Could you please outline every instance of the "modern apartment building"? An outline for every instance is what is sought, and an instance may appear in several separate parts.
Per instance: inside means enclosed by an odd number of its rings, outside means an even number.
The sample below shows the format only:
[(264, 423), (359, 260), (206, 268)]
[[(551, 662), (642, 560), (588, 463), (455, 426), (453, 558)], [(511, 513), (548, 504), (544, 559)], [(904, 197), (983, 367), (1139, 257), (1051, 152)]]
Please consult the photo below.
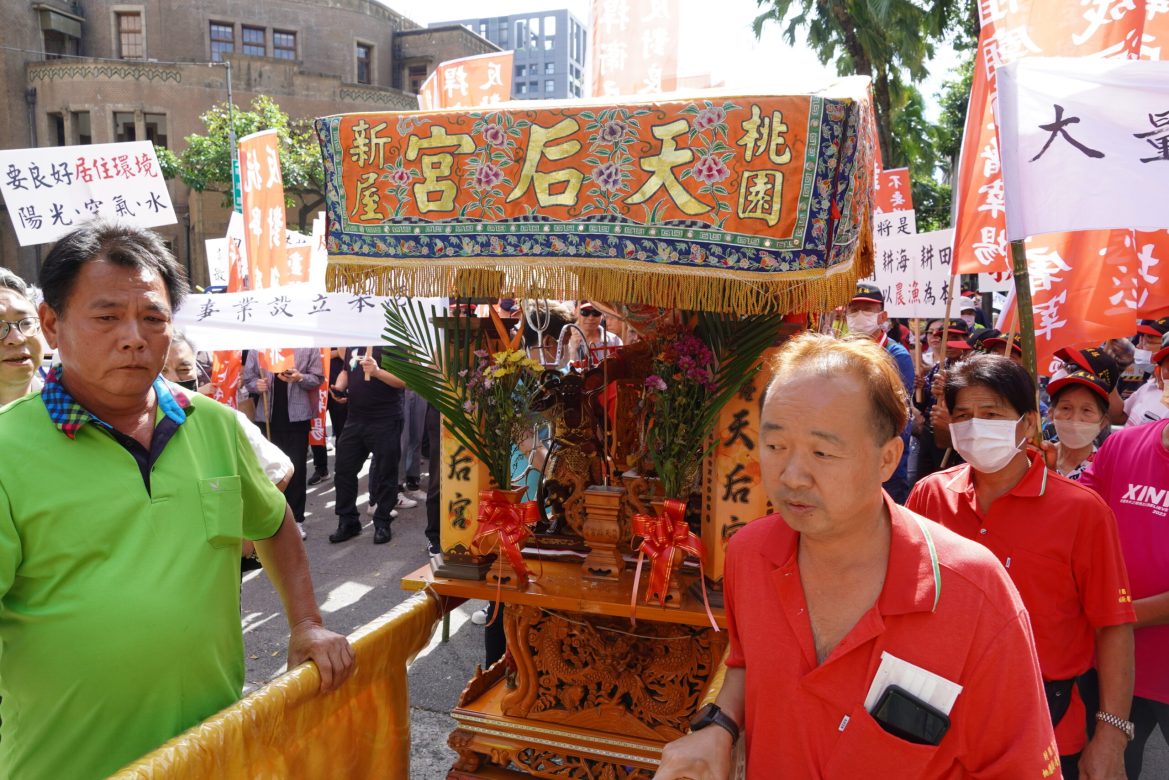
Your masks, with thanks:
[(581, 97), (584, 93), (584, 69), (587, 35), (585, 26), (567, 10), (551, 10), (524, 14), (465, 19), (439, 23), (431, 27), (460, 25), (497, 45), (501, 50), (515, 50), (512, 99), (560, 99)]

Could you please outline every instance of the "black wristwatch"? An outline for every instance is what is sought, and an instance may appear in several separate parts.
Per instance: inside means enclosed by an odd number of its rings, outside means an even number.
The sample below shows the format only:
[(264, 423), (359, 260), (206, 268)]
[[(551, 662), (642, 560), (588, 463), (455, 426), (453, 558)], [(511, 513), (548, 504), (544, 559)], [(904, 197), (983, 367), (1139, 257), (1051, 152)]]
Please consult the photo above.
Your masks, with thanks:
[(690, 732), (695, 732), (714, 724), (726, 730), (732, 737), (732, 743), (737, 742), (740, 733), (740, 729), (733, 719), (723, 712), (717, 705), (710, 703), (701, 708), (693, 717), (690, 722)]

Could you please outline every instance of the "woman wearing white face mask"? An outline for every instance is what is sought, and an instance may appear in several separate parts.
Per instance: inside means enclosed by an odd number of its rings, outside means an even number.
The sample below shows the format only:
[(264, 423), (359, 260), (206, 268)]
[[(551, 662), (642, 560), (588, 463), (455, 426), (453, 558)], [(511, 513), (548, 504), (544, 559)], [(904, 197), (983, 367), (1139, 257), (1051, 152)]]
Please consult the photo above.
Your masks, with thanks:
[(1058, 438), (1056, 445), (1056, 472), (1076, 482), (1091, 462), (1096, 451), (1095, 440), (1107, 424), (1108, 401), (1112, 389), (1102, 377), (1081, 368), (1049, 383), (1048, 390), (1052, 402), (1050, 416)]
[[(1007, 569), (1029, 613), (1064, 778), (1089, 777), (1124, 778), (1123, 754), (1132, 730), (1128, 721), (1133, 685), (1133, 608), (1114, 515), (1096, 493), (1048, 470), (1043, 454), (1026, 446), (1039, 426), (1035, 383), (1025, 369), (999, 354), (973, 355), (947, 372), (944, 396), (951, 415), (950, 431), (955, 449), (968, 463), (926, 477), (916, 485), (905, 506), (989, 548)], [(1085, 706), (1074, 684), (1092, 665), (1094, 655), (1099, 675), (1099, 710), (1092, 714), (1098, 722), (1092, 741), (1087, 741)]]

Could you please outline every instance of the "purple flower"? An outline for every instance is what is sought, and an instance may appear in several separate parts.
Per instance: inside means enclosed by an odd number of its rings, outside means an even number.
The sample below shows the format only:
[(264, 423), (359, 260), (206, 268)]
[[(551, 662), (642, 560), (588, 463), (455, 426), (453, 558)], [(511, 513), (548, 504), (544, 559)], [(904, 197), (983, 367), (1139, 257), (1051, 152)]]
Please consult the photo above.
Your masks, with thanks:
[(489, 353), (485, 350), (480, 349), (473, 352), (474, 356), (481, 359), (485, 359), (489, 357)]
[(619, 187), (621, 183), (620, 169), (612, 162), (607, 162), (592, 171), (592, 178), (601, 189), (611, 192), (616, 191)]
[(709, 185), (716, 183), (723, 180), (729, 175), (729, 171), (720, 158), (708, 155), (701, 158), (693, 167), (693, 174), (695, 178)]
[(466, 413), (470, 414), (474, 412), (475, 407), (472, 401), (468, 400), (463, 403), (462, 408)]
[(403, 186), (408, 185), (412, 177), (410, 173), (401, 167), (397, 167), (391, 169), (388, 175), (389, 181), (396, 186)]
[(665, 382), (659, 375), (649, 375), (645, 381), (645, 385), (648, 389), (660, 391), (664, 391), (668, 388)]
[(503, 179), (503, 175), (497, 166), (491, 163), (483, 163), (476, 172), (474, 179), (474, 187), (477, 189), (487, 189), (493, 187)]
[(627, 134), (628, 130), (627, 126), (623, 123), (619, 121), (610, 121), (603, 126), (600, 131), (600, 136), (603, 141), (612, 143), (620, 140)]
[(493, 146), (502, 146), (506, 141), (506, 133), (500, 125), (496, 124), (491, 124), (486, 127), (483, 132), (483, 136), (487, 143)]
[(715, 107), (709, 107), (700, 111), (693, 122), (694, 129), (699, 132), (718, 124), (722, 124), (726, 118), (726, 114), (721, 108)]

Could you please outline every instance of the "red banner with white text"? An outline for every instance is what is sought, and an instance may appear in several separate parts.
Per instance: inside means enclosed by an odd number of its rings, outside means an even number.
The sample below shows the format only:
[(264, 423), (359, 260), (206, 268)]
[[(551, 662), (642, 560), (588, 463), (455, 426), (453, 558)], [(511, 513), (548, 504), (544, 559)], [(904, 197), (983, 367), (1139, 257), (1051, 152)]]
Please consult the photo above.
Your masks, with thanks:
[(1082, 4), (1072, 13), (1064, 0), (980, 0), (979, 9), (982, 24), (956, 188), (959, 197), (954, 236), (955, 269), (962, 273), (998, 272), (1010, 270), (1010, 253), (1005, 231), (1004, 193), (994, 112), (996, 96), (996, 71), (1000, 67), (1029, 56), (1091, 56), (1137, 58), (1145, 19), (1145, 3), (1138, 0)]

